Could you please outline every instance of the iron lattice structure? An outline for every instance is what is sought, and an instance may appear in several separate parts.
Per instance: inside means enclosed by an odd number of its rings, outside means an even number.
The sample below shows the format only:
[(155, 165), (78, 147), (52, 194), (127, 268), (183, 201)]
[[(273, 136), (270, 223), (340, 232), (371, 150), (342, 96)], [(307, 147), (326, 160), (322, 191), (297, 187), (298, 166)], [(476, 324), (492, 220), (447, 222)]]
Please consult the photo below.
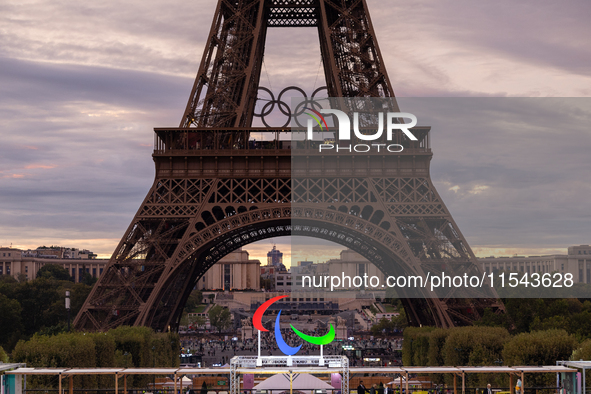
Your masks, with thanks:
[(359, 0), (240, 0), (236, 1), (219, 1), (198, 73), (180, 127), (251, 127), (264, 54), (265, 39), (268, 27), (317, 27), (329, 97), (394, 97), (393, 92), (375, 36), (365, 1)]
[[(429, 128), (415, 128), (418, 141), (398, 140), (405, 148), (401, 154), (346, 154), (320, 156), (309, 141), (294, 150), (278, 137), (289, 129), (251, 128), (259, 81), (267, 28), (286, 26), (317, 27), (319, 36), (328, 92), (331, 97), (394, 97), (364, 0), (219, 0), (203, 57), (180, 127), (155, 129), (155, 181), (114, 253), (108, 265), (74, 321), (77, 329), (104, 330), (121, 325), (146, 325), (158, 330), (176, 329), (183, 307), (195, 283), (212, 265), (237, 248), (265, 238), (290, 235), (303, 235), (325, 238), (350, 248), (369, 259), (388, 275), (438, 273), (480, 274), (474, 255), (432, 183), (428, 172), (432, 155), (429, 143)], [(421, 298), (404, 298), (404, 304), (411, 324), (445, 327), (469, 324), (488, 308), (501, 313), (503, 309), (494, 292), (474, 290), (467, 298), (454, 298), (453, 290), (444, 294), (426, 294)], [(250, 137), (253, 132), (266, 134), (268, 142), (256, 145)]]

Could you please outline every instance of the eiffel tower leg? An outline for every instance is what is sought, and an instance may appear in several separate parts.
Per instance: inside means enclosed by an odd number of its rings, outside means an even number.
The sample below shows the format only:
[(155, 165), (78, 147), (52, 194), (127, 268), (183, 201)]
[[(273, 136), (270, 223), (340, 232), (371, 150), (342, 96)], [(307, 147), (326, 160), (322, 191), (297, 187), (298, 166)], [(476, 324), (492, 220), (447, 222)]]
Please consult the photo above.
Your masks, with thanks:
[(200, 127), (247, 127), (251, 126), (262, 64), (267, 28), (267, 15), (265, 7), (265, 0), (241, 0), (235, 1), (219, 0), (201, 63), (180, 127), (188, 127), (194, 125)]
[(319, 0), (319, 19), (318, 28), (320, 40), (320, 45), (329, 96), (334, 97), (383, 97), (393, 98), (394, 94), (379, 47), (365, 0), (352, 1), (340, 0)]
[[(322, 219), (326, 228), (332, 223), (342, 228), (334, 230), (335, 236), (330, 239), (360, 253), (388, 276), (410, 275), (424, 277), (444, 274), (448, 276), (483, 276), (473, 253), (432, 183), (429, 175), (430, 149), (418, 147), (410, 154), (397, 156), (374, 154), (361, 155), (347, 153), (336, 155), (310, 155), (303, 151), (300, 158), (296, 156), (292, 166), (294, 195), (293, 212), (294, 220), (300, 217), (307, 218), (301, 226), (314, 227), (314, 218)], [(485, 308), (490, 308), (495, 312), (502, 312), (504, 308), (495, 291), (485, 286), (481, 288), (450, 288), (445, 290), (429, 291), (426, 285), (424, 289), (396, 289), (405, 306), (411, 324), (447, 327), (470, 324), (481, 316)], [(429, 133), (426, 127), (421, 138), (426, 139)], [(342, 226), (355, 230), (346, 233)], [(318, 237), (324, 233), (319, 228)], [(323, 173), (331, 173), (329, 178)]]
[[(236, 165), (236, 170), (227, 177), (208, 177), (207, 174), (223, 174), (222, 170), (204, 168), (202, 156), (176, 157), (156, 156), (157, 178), (129, 228), (75, 320), (74, 324), (79, 329), (104, 330), (121, 325), (146, 325), (158, 330), (173, 329), (177, 327), (183, 307), (197, 279), (225, 255), (242, 246), (265, 238), (290, 235), (290, 178), (279, 178), (277, 174), (289, 174), (290, 150), (278, 156), (276, 152), (256, 152), (257, 163), (248, 164), (249, 157), (218, 156), (217, 163), (220, 168)], [(266, 173), (270, 177), (236, 177), (249, 173)]]
[(180, 215), (167, 215), (164, 208), (152, 208), (151, 203), (156, 199), (164, 198), (168, 200), (170, 195), (178, 186), (177, 182), (157, 179), (148, 195), (116, 249), (103, 273), (95, 285), (74, 322), (74, 326), (79, 329), (104, 330), (122, 325), (134, 325), (143, 309), (164, 269), (166, 261), (175, 250), (189, 223), (188, 217)]

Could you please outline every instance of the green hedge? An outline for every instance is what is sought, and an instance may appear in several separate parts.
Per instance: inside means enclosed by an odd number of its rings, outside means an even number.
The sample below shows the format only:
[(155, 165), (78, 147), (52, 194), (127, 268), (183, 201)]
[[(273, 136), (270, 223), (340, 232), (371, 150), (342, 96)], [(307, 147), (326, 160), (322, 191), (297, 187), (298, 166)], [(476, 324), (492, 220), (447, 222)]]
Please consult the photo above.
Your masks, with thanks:
[(506, 329), (498, 327), (476, 327), (458, 327), (450, 330), (442, 349), (444, 365), (469, 365), (473, 366), (492, 365), (498, 365), (502, 359), (502, 355), (504, 344), (509, 340), (510, 336)]
[(1, 346), (0, 347), (0, 362), (4, 363), (8, 363), (9, 362), (9, 358), (7, 354)]
[[(575, 337), (568, 334), (565, 330), (553, 329), (554, 330), (538, 331), (519, 334), (510, 339), (505, 345), (503, 354), (506, 365), (555, 365), (557, 360), (568, 360), (576, 349), (578, 344)], [(527, 385), (537, 385), (554, 384), (555, 377), (548, 375), (536, 374), (528, 379)]]
[[(585, 360), (591, 360), (591, 338), (578, 345), (571, 355), (570, 360), (574, 361)], [(591, 371), (587, 370), (585, 378), (586, 378), (586, 381), (591, 381)]]
[[(53, 336), (35, 335), (28, 341), (20, 341), (12, 353), (12, 361), (22, 363), (26, 363), (28, 367), (88, 367), (92, 368), (111, 367), (179, 367), (179, 350), (180, 346), (178, 334), (172, 333), (154, 333), (151, 329), (144, 327), (130, 327), (122, 326), (104, 333), (64, 333)], [(114, 388), (114, 378), (110, 376), (75, 376), (75, 387), (86, 388)], [(46, 388), (53, 387), (54, 383), (50, 377), (30, 377), (28, 382), (29, 388)], [(148, 375), (135, 375), (132, 380), (128, 378), (128, 384), (133, 387), (144, 387), (153, 378)]]
[(450, 330), (442, 329), (436, 329), (431, 332), (429, 340), (428, 361), (428, 366), (438, 366), (445, 365), (443, 347), (445, 345), (447, 338), (450, 333)]
[(403, 346), (402, 353), (403, 365), (408, 366), (422, 366), (427, 365), (428, 359), (430, 333), (436, 329), (433, 327), (408, 327), (404, 330), (403, 337)]
[[(506, 329), (499, 327), (476, 327), (459, 327), (451, 329), (442, 348), (442, 358), (445, 360), (443, 365), (462, 366), (493, 366), (503, 364), (502, 356), (505, 343), (510, 339), (510, 335)], [(484, 386), (488, 383), (495, 384), (495, 386), (504, 385), (505, 379), (503, 375), (494, 375), (472, 374), (467, 377), (467, 384), (470, 386)]]
[(502, 358), (503, 346), (510, 336), (506, 329), (498, 327), (460, 327), (448, 329), (436, 329), (432, 327), (424, 327), (418, 328), (410, 327), (404, 330), (403, 355), (403, 365), (408, 366), (423, 366), (428, 365), (432, 366), (455, 365), (494, 365)]
[[(580, 359), (591, 359), (591, 339), (579, 344), (576, 338), (565, 331), (556, 329), (519, 334), (512, 337), (506, 329), (501, 327), (471, 326), (446, 329), (435, 329), (430, 327), (414, 328), (407, 328), (404, 333), (403, 354), (403, 365), (408, 366), (482, 366), (509, 365), (513, 366), (524, 365), (555, 365), (557, 360)], [(472, 374), (468, 376), (467, 384), (470, 386), (483, 387), (489, 382), (499, 387), (508, 385), (508, 379), (503, 375)], [(555, 384), (555, 376), (548, 374), (532, 374), (525, 383), (529, 386), (542, 386)], [(447, 375), (441, 376), (433, 375), (432, 379), (435, 383), (452, 382), (452, 377)]]

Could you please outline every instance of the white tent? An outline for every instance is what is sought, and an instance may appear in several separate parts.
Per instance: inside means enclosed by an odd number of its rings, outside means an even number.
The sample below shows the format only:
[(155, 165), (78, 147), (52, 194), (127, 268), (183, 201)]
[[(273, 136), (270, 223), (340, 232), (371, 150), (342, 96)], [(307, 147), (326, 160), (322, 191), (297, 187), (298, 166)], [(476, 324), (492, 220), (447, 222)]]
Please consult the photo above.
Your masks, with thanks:
[[(315, 376), (308, 374), (293, 374), (293, 390), (308, 394), (312, 394), (314, 390), (333, 390), (333, 387)], [(257, 392), (261, 390), (273, 390), (275, 394), (276, 390), (284, 390), (289, 392), (290, 386), (289, 374), (277, 374), (268, 378), (259, 384), (253, 387)]]
[[(182, 379), (182, 388), (191, 387), (193, 383), (191, 379), (185, 376)], [(174, 388), (174, 381), (170, 381), (162, 384), (163, 387), (172, 388)], [(177, 390), (180, 389), (181, 385), (181, 379), (177, 379)]]

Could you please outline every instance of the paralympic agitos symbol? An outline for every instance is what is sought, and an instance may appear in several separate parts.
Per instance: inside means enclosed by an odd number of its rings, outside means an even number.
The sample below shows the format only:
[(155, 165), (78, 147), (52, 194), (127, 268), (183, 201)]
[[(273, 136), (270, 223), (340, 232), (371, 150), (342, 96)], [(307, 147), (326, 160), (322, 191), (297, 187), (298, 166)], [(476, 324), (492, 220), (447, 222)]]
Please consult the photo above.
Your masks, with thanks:
[[(335, 337), (335, 329), (331, 323), (329, 331), (325, 336), (316, 337), (307, 335), (297, 330), (291, 323), (290, 326), (297, 336), (310, 343), (318, 345), (325, 345), (333, 341)], [(294, 355), (299, 351), (303, 344), (296, 347), (289, 346), (283, 339), (280, 329), (280, 323), (281, 309), (276, 318), (274, 331), (278, 347), (284, 354), (289, 356)], [(260, 331), (267, 332), (269, 331), (262, 326), (262, 318), (265, 311), (274, 303), (280, 299), (288, 297), (286, 294), (282, 296), (278, 296), (270, 299), (261, 305), (255, 312), (253, 316), (253, 326)]]

